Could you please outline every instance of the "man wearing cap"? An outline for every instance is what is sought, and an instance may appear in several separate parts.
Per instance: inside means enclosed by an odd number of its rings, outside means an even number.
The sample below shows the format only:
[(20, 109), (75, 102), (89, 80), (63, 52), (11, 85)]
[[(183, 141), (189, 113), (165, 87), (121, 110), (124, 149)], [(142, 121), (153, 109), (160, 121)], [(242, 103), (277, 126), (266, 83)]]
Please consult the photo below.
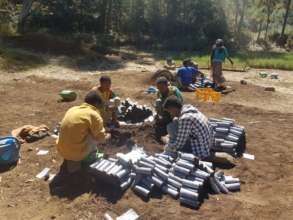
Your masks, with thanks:
[(168, 80), (164, 77), (161, 77), (157, 79), (156, 83), (158, 91), (157, 94), (157, 99), (155, 105), (156, 110), (157, 114), (155, 130), (156, 134), (156, 137), (159, 139), (163, 136), (167, 134), (167, 126), (171, 121), (172, 123), (172, 118), (170, 114), (166, 111), (164, 110), (163, 105), (166, 99), (171, 96), (176, 96), (180, 102), (183, 102), (183, 98), (181, 93), (177, 87), (173, 86), (170, 85)]

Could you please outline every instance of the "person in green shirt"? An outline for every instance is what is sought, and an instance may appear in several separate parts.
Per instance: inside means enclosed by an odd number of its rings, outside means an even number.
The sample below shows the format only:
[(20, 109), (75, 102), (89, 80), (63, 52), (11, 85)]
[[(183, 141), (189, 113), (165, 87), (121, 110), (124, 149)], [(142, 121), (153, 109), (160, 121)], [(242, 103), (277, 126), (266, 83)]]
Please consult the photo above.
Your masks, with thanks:
[(176, 96), (183, 104), (183, 99), (182, 95), (180, 91), (177, 87), (173, 86), (170, 85), (168, 80), (164, 77), (161, 77), (157, 79), (156, 83), (158, 91), (157, 94), (157, 99), (155, 105), (157, 115), (156, 118), (155, 131), (156, 137), (159, 141), (162, 136), (168, 135), (167, 134), (167, 126), (171, 121), (172, 123), (172, 118), (170, 114), (166, 111), (165, 111), (163, 107), (164, 103), (168, 97), (172, 96)]
[(230, 61), (233, 66), (233, 62), (229, 55), (229, 54), (226, 47), (224, 45), (224, 41), (221, 39), (217, 39), (211, 53), (211, 58), (210, 56), (212, 69), (211, 76), (213, 81), (219, 89), (224, 89), (226, 88), (224, 83), (226, 81), (223, 75), (222, 69), (222, 65), (226, 58)]

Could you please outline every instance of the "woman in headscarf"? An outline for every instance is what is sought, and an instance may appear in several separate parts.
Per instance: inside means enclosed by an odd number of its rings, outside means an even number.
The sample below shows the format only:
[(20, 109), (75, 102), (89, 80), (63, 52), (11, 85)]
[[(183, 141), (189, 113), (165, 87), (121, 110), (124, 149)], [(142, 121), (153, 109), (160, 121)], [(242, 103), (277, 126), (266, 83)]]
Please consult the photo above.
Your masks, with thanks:
[(222, 68), (223, 62), (225, 62), (226, 57), (231, 63), (233, 66), (233, 62), (229, 55), (227, 50), (225, 46), (224, 45), (224, 41), (221, 39), (217, 39), (213, 47), (211, 55), (212, 74), (211, 76), (213, 81), (219, 89), (224, 89), (226, 88), (225, 83), (225, 79), (223, 75)]

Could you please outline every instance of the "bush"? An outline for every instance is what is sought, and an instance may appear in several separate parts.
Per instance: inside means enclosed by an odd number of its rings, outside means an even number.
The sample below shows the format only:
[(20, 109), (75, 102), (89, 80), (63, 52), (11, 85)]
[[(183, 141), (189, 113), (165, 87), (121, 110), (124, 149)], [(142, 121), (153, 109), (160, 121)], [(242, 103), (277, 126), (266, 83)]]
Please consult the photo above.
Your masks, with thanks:
[(279, 46), (285, 47), (283, 46), (285, 46), (289, 36), (286, 34), (285, 33), (283, 37), (281, 37), (280, 33), (275, 33), (271, 35), (270, 34), (269, 39), (270, 41), (275, 43)]
[(99, 34), (95, 35), (96, 40), (96, 44), (93, 49), (98, 52), (101, 53), (108, 53), (110, 47), (113, 46), (113, 45), (115, 38), (113, 35), (107, 34)]
[(260, 39), (256, 41), (257, 44), (265, 50), (267, 51), (271, 49), (272, 47), (271, 48), (271, 43), (263, 39)]

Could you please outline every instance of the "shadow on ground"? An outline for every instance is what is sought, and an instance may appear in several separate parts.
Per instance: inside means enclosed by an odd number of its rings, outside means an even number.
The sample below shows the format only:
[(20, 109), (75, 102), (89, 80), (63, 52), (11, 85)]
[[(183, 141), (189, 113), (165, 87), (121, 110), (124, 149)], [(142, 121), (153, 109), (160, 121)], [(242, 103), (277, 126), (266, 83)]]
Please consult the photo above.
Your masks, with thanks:
[(16, 167), (17, 165), (17, 163), (12, 163), (14, 164), (5, 165), (1, 165), (0, 168), (0, 174), (5, 172), (10, 171)]
[(43, 58), (38, 54), (22, 49), (16, 48), (12, 46), (5, 46), (1, 45), (0, 48), (0, 69), (10, 72), (24, 71), (38, 67), (46, 65), (47, 63), (46, 59)]
[(94, 49), (95, 48), (86, 50), (81, 49), (77, 42), (64, 40), (44, 35), (27, 35), (21, 36), (4, 37), (2, 40), (2, 44), (0, 48), (0, 68), (13, 72), (29, 70), (40, 66), (47, 65), (52, 58), (57, 59), (59, 65), (81, 71), (91, 71), (114, 70), (122, 68), (125, 62), (120, 56), (114, 55), (114, 52), (109, 51), (105, 53), (101, 53)]
[(213, 162), (214, 168), (222, 169), (227, 170), (234, 168), (236, 165), (232, 163), (228, 162), (224, 163), (217, 162)]
[(117, 189), (105, 182), (100, 179), (98, 179), (92, 174), (85, 172), (78, 175), (72, 176), (65, 175), (61, 170), (51, 182), (49, 185), (51, 195), (56, 196), (60, 198), (66, 198), (70, 200), (73, 200), (78, 197), (86, 193), (89, 193), (97, 197), (103, 197), (109, 202), (113, 204), (120, 200), (123, 194), (122, 190)]
[(94, 55), (83, 55), (85, 56), (81, 56), (74, 58), (73, 63), (63, 63), (63, 65), (66, 64), (65, 66), (69, 68), (75, 67), (80, 71), (103, 71), (107, 70), (108, 71), (112, 71), (120, 69), (124, 67), (124, 63), (119, 59), (116, 59), (112, 57), (105, 57)]

